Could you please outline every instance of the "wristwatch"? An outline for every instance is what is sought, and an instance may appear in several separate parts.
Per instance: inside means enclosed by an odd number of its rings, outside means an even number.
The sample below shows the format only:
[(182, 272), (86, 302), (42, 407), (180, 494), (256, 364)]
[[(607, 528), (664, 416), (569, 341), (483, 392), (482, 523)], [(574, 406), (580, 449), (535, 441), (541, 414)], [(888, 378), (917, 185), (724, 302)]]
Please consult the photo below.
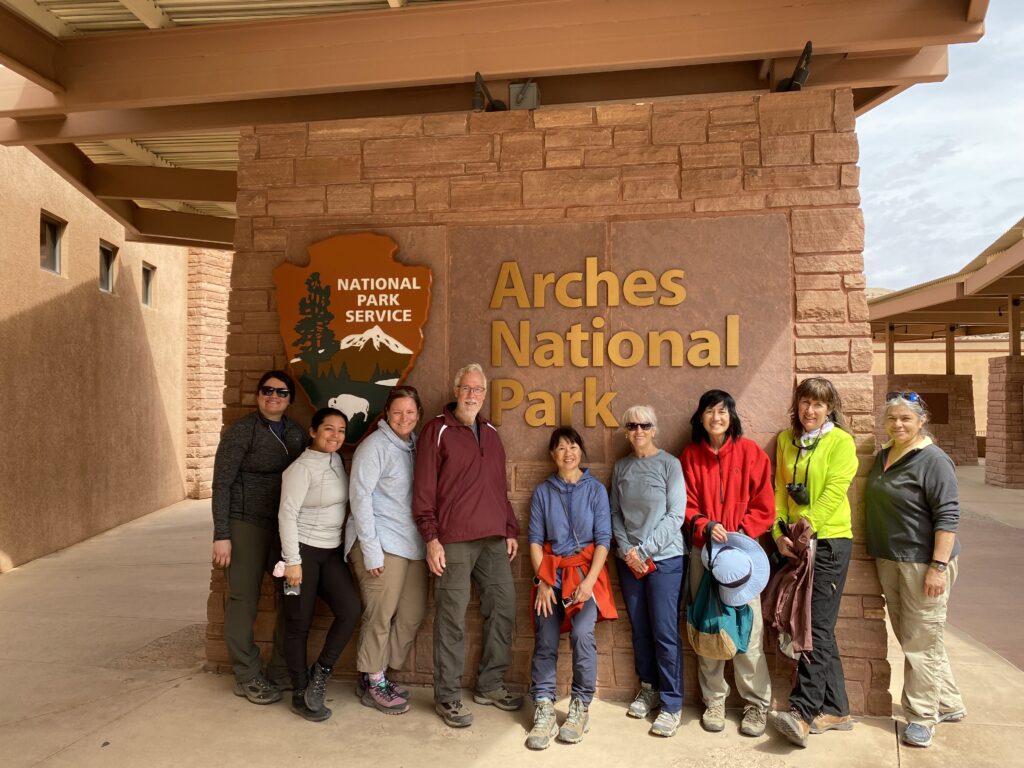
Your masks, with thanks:
[(533, 579), (533, 585), (539, 587), (541, 583), (542, 583), (540, 578), (535, 576)]
[(932, 560), (929, 566), (936, 570), (940, 573), (944, 573), (946, 571), (948, 563), (943, 561), (937, 560)]

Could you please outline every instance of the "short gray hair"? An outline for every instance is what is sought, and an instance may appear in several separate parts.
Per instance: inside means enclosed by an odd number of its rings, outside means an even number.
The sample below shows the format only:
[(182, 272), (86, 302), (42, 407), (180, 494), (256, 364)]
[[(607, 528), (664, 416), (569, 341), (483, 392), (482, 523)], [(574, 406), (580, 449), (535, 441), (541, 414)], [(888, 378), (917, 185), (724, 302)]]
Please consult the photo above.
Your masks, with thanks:
[[(907, 408), (920, 419), (927, 423), (928, 413), (925, 401), (919, 395), (913, 400), (907, 398), (905, 392), (900, 392), (885, 401), (881, 414), (883, 424), (889, 412), (894, 407), (903, 406)], [(922, 432), (929, 434), (923, 427)]]
[(627, 422), (647, 423), (651, 423), (656, 429), (658, 424), (656, 414), (652, 406), (648, 405), (634, 405), (627, 408), (622, 415), (621, 424), (623, 427)]
[(453, 385), (454, 389), (458, 389), (462, 379), (466, 374), (473, 372), (478, 373), (483, 377), (485, 388), (487, 384), (487, 377), (481, 365), (477, 363), (469, 363), (456, 372)]

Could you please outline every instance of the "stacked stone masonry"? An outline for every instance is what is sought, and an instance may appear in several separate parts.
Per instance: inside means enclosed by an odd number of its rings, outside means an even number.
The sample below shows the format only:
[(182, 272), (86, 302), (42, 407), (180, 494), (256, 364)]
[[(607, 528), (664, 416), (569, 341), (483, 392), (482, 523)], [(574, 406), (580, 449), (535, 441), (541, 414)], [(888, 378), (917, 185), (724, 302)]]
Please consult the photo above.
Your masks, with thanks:
[[(841, 389), (861, 457), (861, 471), (852, 488), (856, 544), (837, 631), (853, 712), (888, 715), (891, 707), (883, 603), (873, 564), (863, 548), (863, 485), (875, 446), (871, 368), (872, 352), (863, 277), (863, 217), (860, 209), (858, 151), (850, 90), (776, 94), (738, 94), (693, 97), (650, 104), (619, 104), (497, 113), (466, 113), (366, 119), (260, 127), (241, 131), (236, 259), (232, 271), (224, 419), (227, 424), (252, 409), (254, 383), (265, 369), (286, 365), (274, 300), (273, 268), (284, 262), (305, 263), (307, 245), (343, 231), (392, 230), (396, 227), (688, 218), (780, 213), (789, 223), (792, 273), (793, 316), (792, 371), (795, 379), (824, 374)], [(598, 625), (599, 696), (623, 699), (636, 688), (628, 620), (620, 602), (620, 621)], [(532, 574), (527, 557), (515, 562), (520, 609), (508, 682), (521, 691), (528, 687), (532, 634), (528, 596)], [(510, 461), (509, 493), (525, 534), (530, 494), (549, 466)], [(223, 578), (213, 573), (207, 656), (212, 667), (228, 669), (221, 633)], [(429, 613), (401, 679), (426, 684), (431, 681), (431, 622)], [(775, 698), (783, 706), (794, 679), (793, 666), (773, 651), (775, 638), (768, 638)], [(467, 687), (479, 656), (480, 617), (474, 603), (467, 621)], [(693, 704), (698, 692), (692, 656), (686, 662), (686, 701)], [(354, 641), (338, 666), (337, 677), (350, 679), (354, 670)], [(559, 685), (566, 692), (571, 672), (568, 653), (560, 655)], [(271, 616), (261, 614), (258, 637), (265, 651), (272, 626)], [(326, 617), (318, 617), (311, 644), (320, 643)], [(449, 360), (442, 369), (445, 378), (463, 361)], [(612, 467), (605, 464), (591, 467), (606, 480)], [(275, 598), (268, 586), (263, 597), (269, 611)], [(778, 413), (778, 428), (785, 426), (786, 414)]]
[(212, 493), (213, 462), (221, 431), (224, 382), (224, 362), (227, 352), (227, 320), (232, 254), (225, 251), (188, 248), (187, 329), (186, 486), (189, 498), (209, 498)]
[(986, 451), (985, 481), (989, 484), (1006, 488), (1024, 488), (1024, 357), (1019, 356), (994, 357), (989, 359), (989, 388)]

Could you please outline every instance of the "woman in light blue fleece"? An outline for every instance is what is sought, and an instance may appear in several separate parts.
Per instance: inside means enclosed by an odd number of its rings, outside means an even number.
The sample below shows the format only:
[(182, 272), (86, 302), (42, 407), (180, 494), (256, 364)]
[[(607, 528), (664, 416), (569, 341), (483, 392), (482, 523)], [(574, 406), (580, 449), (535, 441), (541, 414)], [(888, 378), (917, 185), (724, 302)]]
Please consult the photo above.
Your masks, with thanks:
[(351, 514), (346, 525), (345, 551), (353, 566), (365, 604), (357, 654), (358, 681), (356, 691), (363, 704), (388, 714), (400, 714), (408, 710), (408, 692), (392, 683), (386, 674), (388, 668), (399, 669), (403, 666), (425, 612), (427, 581), (424, 542), (413, 520), (411, 508), (415, 451), (415, 428), (423, 412), (417, 390), (403, 385), (392, 390), (385, 404), (385, 418), (379, 422), (377, 429), (360, 444), (353, 456), (351, 486)]
[(650, 731), (654, 736), (672, 737), (680, 724), (683, 688), (682, 671), (682, 647), (678, 624), (680, 595), (685, 572), (685, 547), (682, 532), (686, 503), (685, 484), (680, 460), (655, 446), (658, 419), (650, 406), (632, 406), (621, 417), (633, 452), (614, 464), (610, 495), (613, 532), (616, 542), (619, 579), (631, 623), (635, 667), (642, 686), (626, 714), (636, 718), (644, 718), (660, 705), (661, 710)]

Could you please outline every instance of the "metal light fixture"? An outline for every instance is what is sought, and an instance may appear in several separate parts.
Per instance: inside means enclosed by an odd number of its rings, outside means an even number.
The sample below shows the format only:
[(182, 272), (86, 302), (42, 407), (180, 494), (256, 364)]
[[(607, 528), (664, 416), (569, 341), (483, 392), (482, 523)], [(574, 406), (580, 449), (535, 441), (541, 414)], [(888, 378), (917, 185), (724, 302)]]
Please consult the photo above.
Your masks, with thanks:
[(809, 68), (812, 56), (812, 42), (808, 40), (797, 62), (792, 76), (779, 82), (775, 90), (777, 92), (791, 92), (800, 91), (807, 80), (809, 76)]
[(508, 111), (509, 107), (505, 102), (493, 99), (489, 90), (480, 72), (478, 70), (475, 74), (475, 85), (472, 105), (473, 111), (477, 112), (484, 111), (488, 112), (503, 111)]

